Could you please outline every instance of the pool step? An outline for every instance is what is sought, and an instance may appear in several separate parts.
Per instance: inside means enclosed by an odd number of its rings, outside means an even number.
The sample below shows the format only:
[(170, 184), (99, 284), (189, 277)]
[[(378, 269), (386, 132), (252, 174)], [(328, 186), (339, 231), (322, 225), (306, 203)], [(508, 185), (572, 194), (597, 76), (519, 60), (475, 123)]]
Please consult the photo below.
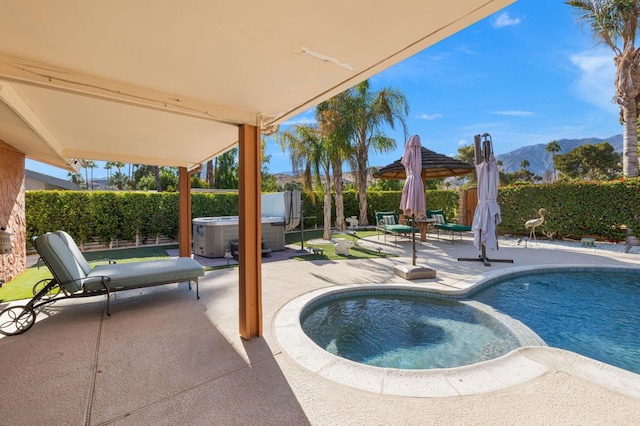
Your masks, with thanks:
[[(239, 241), (237, 240), (232, 240), (230, 243), (231, 248), (231, 252), (234, 258), (234, 259), (238, 260), (239, 256)], [(261, 252), (263, 257), (271, 257), (272, 249), (267, 247), (265, 247), (265, 242), (263, 238), (262, 243), (262, 247)]]

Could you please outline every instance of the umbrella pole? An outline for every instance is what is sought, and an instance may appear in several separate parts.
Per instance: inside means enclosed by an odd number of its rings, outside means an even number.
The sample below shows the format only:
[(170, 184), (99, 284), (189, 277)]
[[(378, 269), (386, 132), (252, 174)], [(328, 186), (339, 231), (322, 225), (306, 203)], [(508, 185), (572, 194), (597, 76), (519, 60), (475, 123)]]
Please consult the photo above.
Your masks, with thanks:
[(416, 259), (417, 255), (416, 255), (415, 234), (415, 213), (412, 213), (412, 225), (411, 223), (412, 229), (412, 262), (413, 266), (416, 266)]

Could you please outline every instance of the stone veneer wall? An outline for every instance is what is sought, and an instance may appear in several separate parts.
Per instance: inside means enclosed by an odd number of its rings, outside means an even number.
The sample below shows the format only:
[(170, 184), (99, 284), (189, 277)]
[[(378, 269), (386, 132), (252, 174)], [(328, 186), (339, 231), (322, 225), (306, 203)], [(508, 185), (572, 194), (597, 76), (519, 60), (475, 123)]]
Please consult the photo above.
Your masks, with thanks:
[(25, 177), (25, 155), (0, 140), (0, 227), (7, 227), (6, 231), (12, 233), (12, 254), (0, 254), (0, 280), (9, 281), (26, 269), (26, 250), (25, 189), (24, 185)]

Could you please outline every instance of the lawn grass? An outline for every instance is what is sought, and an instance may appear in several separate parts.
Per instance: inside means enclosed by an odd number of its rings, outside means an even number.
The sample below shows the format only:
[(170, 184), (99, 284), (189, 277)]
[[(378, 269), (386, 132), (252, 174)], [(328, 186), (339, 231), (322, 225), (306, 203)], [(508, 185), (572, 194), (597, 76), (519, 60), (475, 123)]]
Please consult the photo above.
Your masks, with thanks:
[[(93, 266), (103, 264), (107, 264), (110, 260), (114, 260), (120, 263), (139, 262), (143, 261), (156, 260), (169, 257), (165, 250), (177, 248), (177, 245), (169, 245), (167, 246), (157, 246), (114, 250), (92, 251), (83, 253), (89, 263)], [(41, 280), (53, 277), (41, 261), (37, 263), (12, 280), (4, 284), (0, 290), (0, 302), (4, 302), (25, 299), (30, 299), (33, 295), (32, 291), (35, 284)]]
[[(304, 231), (305, 248), (313, 247), (323, 249), (323, 254), (309, 254), (292, 257), (301, 261), (324, 260), (339, 260), (373, 258), (394, 257), (394, 255), (380, 253), (358, 246), (357, 241), (362, 238), (375, 235), (377, 231), (358, 231), (354, 236), (342, 233), (332, 234), (332, 239), (343, 238), (356, 243), (349, 251), (349, 256), (337, 255), (332, 243), (321, 244), (308, 244), (312, 240), (322, 239), (323, 230)], [(122, 263), (156, 260), (169, 257), (165, 250), (178, 248), (177, 244), (176, 245), (158, 246), (98, 251), (91, 251), (83, 253), (89, 263), (93, 266), (105, 264), (112, 260)], [(25, 271), (14, 279), (4, 284), (0, 289), (0, 302), (30, 299), (33, 295), (32, 291), (35, 284), (41, 280), (52, 277), (48, 269), (40, 262)], [(285, 244), (300, 244), (301, 232), (285, 233)], [(236, 265), (223, 266), (206, 268), (206, 270), (219, 269), (224, 269), (238, 266)]]
[[(354, 236), (346, 233), (332, 233), (331, 239), (344, 238), (355, 243), (349, 250), (349, 256), (335, 254), (334, 244), (330, 243), (322, 244), (314, 243), (310, 244), (309, 241), (323, 238), (323, 230), (304, 231), (305, 248), (318, 248), (323, 250), (323, 254), (307, 254), (293, 257), (294, 259), (303, 261), (316, 260), (334, 260), (357, 259), (374, 258), (395, 257), (395, 255), (388, 254), (384, 254), (358, 246), (357, 241), (362, 238), (376, 235), (376, 231), (358, 231)], [(285, 240), (287, 244), (299, 244), (301, 239), (299, 232), (285, 234)]]

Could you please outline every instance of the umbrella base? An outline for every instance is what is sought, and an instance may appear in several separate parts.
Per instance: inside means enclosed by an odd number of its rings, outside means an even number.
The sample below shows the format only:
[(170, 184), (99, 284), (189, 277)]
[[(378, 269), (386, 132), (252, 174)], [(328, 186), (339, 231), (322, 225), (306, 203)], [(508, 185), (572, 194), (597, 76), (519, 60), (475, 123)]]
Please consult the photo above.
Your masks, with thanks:
[(431, 268), (422, 266), (406, 265), (399, 265), (394, 268), (395, 274), (407, 280), (421, 279), (428, 278), (432, 278), (436, 277), (436, 270)]

